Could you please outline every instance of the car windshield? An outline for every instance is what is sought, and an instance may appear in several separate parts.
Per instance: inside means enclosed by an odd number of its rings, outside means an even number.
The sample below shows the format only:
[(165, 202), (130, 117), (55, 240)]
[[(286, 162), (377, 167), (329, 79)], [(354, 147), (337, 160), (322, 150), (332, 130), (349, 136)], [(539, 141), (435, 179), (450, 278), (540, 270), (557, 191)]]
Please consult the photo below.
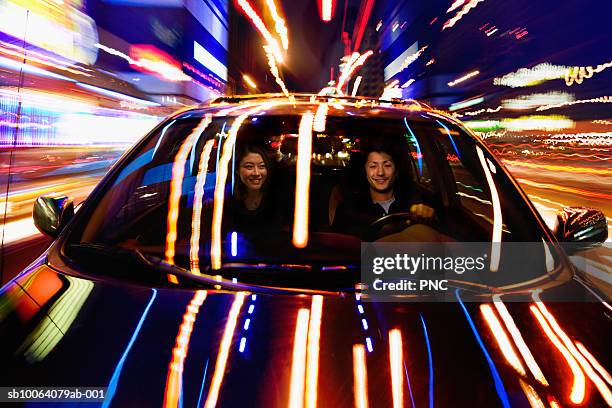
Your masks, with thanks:
[[(483, 146), (456, 124), (428, 111), (370, 109), (366, 113), (330, 107), (326, 116), (313, 104), (311, 109), (257, 110), (200, 110), (181, 114), (159, 126), (121, 161), (79, 217), (67, 241), (73, 244), (87, 243), (136, 250), (191, 271), (272, 286), (304, 286), (299, 271), (343, 271), (353, 284), (358, 283), (359, 275), (345, 271), (359, 270), (361, 241), (408, 242), (487, 242), (498, 232), (503, 242), (540, 242), (547, 240), (534, 214), (509, 178)], [(387, 213), (407, 213), (415, 204), (423, 204), (433, 212), (420, 218), (384, 219)], [(277, 279), (277, 274), (292, 269), (291, 278)], [(393, 198), (377, 200), (391, 189)], [(546, 272), (535, 267), (533, 278)], [(377, 188), (380, 195), (370, 193)]]

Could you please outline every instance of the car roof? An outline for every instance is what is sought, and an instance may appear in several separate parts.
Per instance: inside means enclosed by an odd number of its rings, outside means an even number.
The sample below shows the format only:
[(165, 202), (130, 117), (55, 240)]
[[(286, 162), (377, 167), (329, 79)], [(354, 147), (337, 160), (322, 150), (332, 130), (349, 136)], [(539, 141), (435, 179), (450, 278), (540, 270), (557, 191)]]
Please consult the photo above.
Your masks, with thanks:
[(445, 112), (437, 110), (421, 102), (411, 99), (393, 99), (387, 100), (376, 98), (344, 96), (337, 95), (295, 94), (270, 93), (266, 94), (223, 96), (210, 100), (200, 105), (179, 111), (174, 115), (175, 119), (182, 114), (202, 112), (231, 116), (236, 116), (252, 111), (254, 115), (261, 106), (267, 115), (297, 115), (309, 112), (315, 113), (321, 104), (327, 103), (330, 116), (375, 117), (400, 119), (407, 117), (422, 120), (428, 120), (443, 119), (461, 125), (459, 121)]

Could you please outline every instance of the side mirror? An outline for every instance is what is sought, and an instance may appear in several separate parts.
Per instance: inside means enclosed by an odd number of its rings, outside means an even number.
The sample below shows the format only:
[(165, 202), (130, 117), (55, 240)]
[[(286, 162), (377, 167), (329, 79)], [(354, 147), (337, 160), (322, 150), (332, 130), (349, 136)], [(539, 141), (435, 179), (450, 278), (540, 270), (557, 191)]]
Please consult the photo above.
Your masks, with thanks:
[(608, 227), (606, 218), (603, 212), (599, 210), (585, 207), (565, 207), (557, 212), (557, 219), (558, 225), (555, 231), (555, 235), (559, 242), (564, 243), (568, 243), (571, 245), (563, 245), (572, 252), (593, 247), (605, 242), (608, 236)]
[(57, 237), (65, 225), (70, 221), (74, 214), (74, 206), (72, 198), (64, 196), (60, 197), (40, 196), (35, 202), (33, 210), (33, 221), (38, 230), (44, 234), (53, 238)]

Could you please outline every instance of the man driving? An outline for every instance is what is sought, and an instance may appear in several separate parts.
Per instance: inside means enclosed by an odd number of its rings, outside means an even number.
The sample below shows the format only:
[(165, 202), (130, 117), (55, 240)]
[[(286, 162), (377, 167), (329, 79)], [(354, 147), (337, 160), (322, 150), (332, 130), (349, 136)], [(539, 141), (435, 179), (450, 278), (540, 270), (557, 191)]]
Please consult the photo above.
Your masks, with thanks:
[[(333, 222), (333, 227), (340, 231), (366, 238), (372, 223), (390, 214), (409, 212), (409, 218), (415, 221), (427, 222), (433, 218), (435, 209), (423, 203), (418, 192), (414, 190), (414, 184), (402, 167), (402, 160), (393, 156), (404, 150), (400, 147), (378, 142), (362, 150), (365, 161), (361, 170), (367, 182), (367, 192), (362, 187), (350, 197), (344, 197), (336, 210)], [(396, 188), (399, 184), (400, 188)], [(410, 224), (406, 223), (406, 227)]]

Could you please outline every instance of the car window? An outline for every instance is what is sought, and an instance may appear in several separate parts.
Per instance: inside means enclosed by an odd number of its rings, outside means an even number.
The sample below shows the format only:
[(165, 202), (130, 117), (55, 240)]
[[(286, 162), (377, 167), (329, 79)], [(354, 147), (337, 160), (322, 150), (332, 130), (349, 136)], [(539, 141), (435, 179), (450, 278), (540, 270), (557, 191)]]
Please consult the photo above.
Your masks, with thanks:
[[(423, 115), (397, 118), (375, 117), (328, 116), (324, 128), (304, 133), (303, 116), (262, 114), (235, 116), (219, 116), (198, 112), (180, 116), (162, 125), (142, 143), (113, 174), (86, 213), (79, 212), (77, 225), (69, 238), (69, 242), (96, 243), (127, 249), (135, 249), (191, 270), (204, 271), (241, 265), (302, 265), (306, 267), (358, 267), (360, 260), (360, 242), (365, 241), (410, 242), (471, 241), (491, 241), (495, 227), (491, 187), (486, 172), (490, 173), (501, 208), (503, 241), (538, 241), (543, 238), (537, 222), (511, 182), (474, 140), (457, 126)], [(371, 194), (373, 183), (385, 183), (385, 175), (369, 175), (366, 166), (372, 152), (389, 153), (383, 166), (393, 165), (394, 198), (391, 203), (374, 203)], [(423, 204), (432, 208), (435, 215), (416, 227), (405, 220), (389, 222), (382, 218), (391, 213), (407, 214), (413, 204)]]

